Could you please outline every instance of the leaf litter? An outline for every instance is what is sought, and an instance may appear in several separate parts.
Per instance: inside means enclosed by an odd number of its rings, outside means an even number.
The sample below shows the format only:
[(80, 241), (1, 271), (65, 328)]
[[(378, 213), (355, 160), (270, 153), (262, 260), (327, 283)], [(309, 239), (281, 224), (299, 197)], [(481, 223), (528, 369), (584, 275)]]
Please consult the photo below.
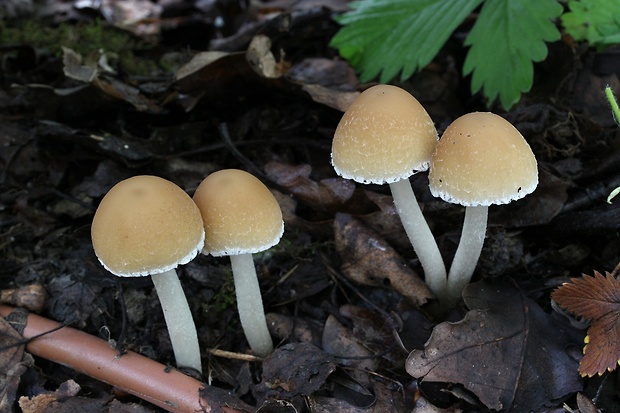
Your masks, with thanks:
[(413, 376), (428, 381), (459, 383), (474, 394), (488, 409), (527, 412), (540, 409), (566, 397), (571, 393), (582, 390), (582, 383), (576, 371), (578, 362), (566, 349), (571, 345), (577, 345), (575, 334), (570, 331), (568, 326), (557, 323), (536, 304), (511, 284), (505, 282), (491, 283), (482, 281), (469, 285), (464, 292), (464, 299), (469, 310), (461, 321), (454, 323), (444, 323), (437, 325), (423, 350), (414, 350), (407, 360), (407, 371)]
[[(478, 268), (477, 279), (514, 277), (519, 287), (497, 283), (471, 285), (464, 298), (469, 310), (463, 320), (446, 324), (460, 316), (436, 317), (428, 308), (433, 299), (417, 274), (421, 270), (404, 234), (388, 193), (377, 187), (362, 188), (335, 176), (329, 164), (329, 147), (336, 123), (352, 99), (367, 86), (327, 44), (338, 28), (330, 16), (346, 9), (346, 2), (284, 1), (258, 3), (252, 11), (223, 6), (224, 2), (160, 2), (156, 4), (126, 0), (115, 9), (111, 2), (57, 2), (47, 11), (59, 21), (86, 21), (97, 13), (141, 39), (136, 52), (156, 64), (139, 74), (108, 50), (85, 53), (70, 44), (57, 45), (57, 55), (29, 42), (2, 49), (4, 73), (0, 77), (0, 162), (1, 288), (41, 284), (51, 296), (41, 313), (58, 320), (75, 321), (75, 326), (166, 363), (172, 356), (161, 314), (153, 302), (148, 279), (113, 283), (95, 261), (87, 234), (92, 214), (101, 197), (116, 181), (142, 172), (172, 178), (190, 193), (207, 173), (226, 167), (242, 167), (259, 172), (284, 209), (287, 229), (283, 243), (255, 259), (274, 337), (280, 339), (279, 352), (263, 364), (207, 355), (209, 388), (203, 397), (245, 410), (248, 402), (264, 411), (357, 412), (440, 412), (491, 408), (518, 411), (559, 407), (563, 403), (580, 408), (593, 398), (600, 406), (613, 406), (613, 381), (596, 401), (598, 382), (579, 378), (577, 371), (583, 335), (564, 325), (549, 308), (549, 292), (573, 275), (618, 263), (617, 205), (601, 204), (618, 181), (618, 158), (612, 126), (596, 94), (601, 83), (619, 87), (616, 75), (600, 73), (591, 53), (574, 49), (566, 39), (547, 45), (556, 63), (549, 76), (570, 81), (541, 82), (507, 117), (526, 134), (541, 164), (541, 189), (517, 206), (492, 208), (486, 262)], [(104, 400), (106, 411), (160, 411), (150, 406), (133, 404), (137, 399), (111, 393), (83, 377), (75, 377), (76, 390), (54, 367), (2, 347), (4, 383), (1, 403), (13, 405), (27, 393), (53, 404), (55, 411), (96, 411)], [(247, 350), (226, 285), (226, 262), (201, 256), (180, 272), (205, 345), (243, 353)], [(458, 113), (485, 107), (479, 96), (463, 99), (450, 48), (405, 85), (428, 107), (440, 130)], [(425, 190), (423, 173), (411, 179), (444, 256), (448, 257), (463, 213), (434, 199)], [(596, 349), (597, 334), (590, 336), (589, 350)], [(192, 47), (177, 42), (182, 32)], [(549, 95), (554, 86), (553, 101), (534, 97)], [(52, 378), (41, 390), (42, 377)], [(226, 139), (222, 124), (231, 132)]]

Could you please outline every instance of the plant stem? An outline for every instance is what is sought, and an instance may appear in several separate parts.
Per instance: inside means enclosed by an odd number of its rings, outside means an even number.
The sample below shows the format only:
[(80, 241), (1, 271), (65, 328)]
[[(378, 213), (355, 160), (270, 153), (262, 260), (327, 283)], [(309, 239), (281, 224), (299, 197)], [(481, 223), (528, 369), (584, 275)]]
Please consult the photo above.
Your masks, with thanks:
[[(611, 107), (613, 116), (615, 121), (618, 126), (620, 126), (620, 109), (618, 105), (617, 101), (609, 84), (605, 89), (605, 93)], [(610, 193), (607, 199), (607, 203), (612, 204), (611, 200), (619, 194), (620, 194), (620, 187), (617, 187)]]
[(605, 89), (605, 93), (611, 107), (613, 116), (616, 122), (620, 127), (620, 109), (618, 105), (617, 101), (610, 86), (606, 86)]

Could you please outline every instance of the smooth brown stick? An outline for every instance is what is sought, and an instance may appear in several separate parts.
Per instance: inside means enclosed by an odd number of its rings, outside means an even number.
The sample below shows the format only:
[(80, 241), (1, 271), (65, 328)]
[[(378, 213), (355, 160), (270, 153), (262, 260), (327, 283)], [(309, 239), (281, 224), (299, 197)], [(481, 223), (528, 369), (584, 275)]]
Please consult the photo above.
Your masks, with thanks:
[[(65, 327), (32, 340), (26, 346), (26, 350), (35, 355), (72, 368), (96, 379), (114, 386), (174, 413), (193, 413), (211, 410), (207, 400), (201, 399), (198, 391), (208, 386), (174, 369), (167, 370), (166, 366), (136, 353), (129, 351), (121, 356), (104, 340), (69, 327)], [(34, 314), (29, 314), (23, 336), (28, 339), (58, 328), (61, 324)], [(12, 307), (0, 305), (0, 316), (5, 317), (12, 311)], [(242, 413), (237, 410), (222, 406), (222, 410), (227, 413)]]

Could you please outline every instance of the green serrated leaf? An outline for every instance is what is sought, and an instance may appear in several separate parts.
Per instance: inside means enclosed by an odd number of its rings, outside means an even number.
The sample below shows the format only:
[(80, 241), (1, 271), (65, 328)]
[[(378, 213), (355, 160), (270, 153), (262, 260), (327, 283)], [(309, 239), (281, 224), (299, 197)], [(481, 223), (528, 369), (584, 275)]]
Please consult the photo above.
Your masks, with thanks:
[(476, 22), (464, 44), (471, 46), (464, 64), (463, 71), (465, 75), (472, 73), (471, 89), (473, 93), (483, 89), (484, 94), (491, 102), (498, 97), (502, 106), (507, 110), (519, 100), (521, 93), (530, 90), (533, 80), (533, 63), (545, 59), (547, 55), (546, 41), (553, 41), (560, 38), (560, 33), (551, 20), (558, 17), (562, 11), (562, 6), (555, 0), (486, 0)]
[(331, 41), (331, 45), (359, 71), (361, 81), (367, 81), (374, 78), (380, 74), (380, 82), (387, 83), (401, 72), (401, 80), (410, 77), (416, 70), (427, 65), (436, 55), (456, 28), (483, 0), (363, 0), (350, 3), (351, 11), (344, 14), (336, 20), (344, 26)]
[(585, 40), (593, 46), (602, 49), (620, 42), (620, 21), (619, 4), (618, 0), (573, 0), (568, 3), (570, 11), (566, 13), (562, 16), (562, 23), (568, 34), (578, 41)]

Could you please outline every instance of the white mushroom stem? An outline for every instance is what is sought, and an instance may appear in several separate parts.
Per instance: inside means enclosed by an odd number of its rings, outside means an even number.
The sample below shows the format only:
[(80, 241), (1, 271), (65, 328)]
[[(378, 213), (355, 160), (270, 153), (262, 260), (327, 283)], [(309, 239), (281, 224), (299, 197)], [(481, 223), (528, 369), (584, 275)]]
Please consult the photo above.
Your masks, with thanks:
[(486, 232), (488, 213), (488, 206), (468, 206), (466, 208), (461, 237), (449, 272), (447, 290), (449, 306), (456, 303), (461, 299), (463, 290), (470, 281), (480, 256), (483, 245)]
[(196, 329), (188, 303), (175, 269), (160, 273), (151, 276), (153, 282), (162, 307), (177, 365), (179, 367), (190, 367), (202, 373), (200, 353)]
[(421, 211), (410, 183), (408, 179), (403, 179), (389, 184), (393, 196), (393, 200), (398, 212), (403, 226), (424, 271), (426, 283), (430, 289), (438, 298), (441, 302), (445, 298), (447, 278), (445, 265), (436, 242), (424, 217)]
[(238, 310), (242, 328), (249, 344), (255, 354), (261, 357), (265, 357), (271, 353), (273, 349), (273, 343), (267, 327), (263, 304), (256, 271), (251, 253), (243, 253), (245, 254), (231, 255), (230, 257), (235, 286)]

